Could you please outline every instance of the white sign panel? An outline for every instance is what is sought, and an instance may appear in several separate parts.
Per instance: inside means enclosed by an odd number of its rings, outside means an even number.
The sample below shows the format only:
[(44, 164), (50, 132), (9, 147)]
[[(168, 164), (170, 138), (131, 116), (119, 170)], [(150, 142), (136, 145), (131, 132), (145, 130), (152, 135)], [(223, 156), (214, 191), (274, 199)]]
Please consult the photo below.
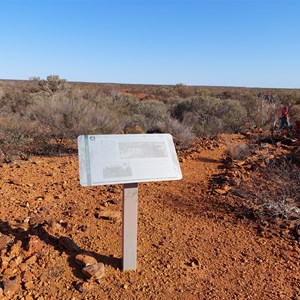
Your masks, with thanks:
[(171, 180), (177, 180), (182, 178), (181, 172), (172, 137), (170, 134), (125, 134), (123, 135), (83, 135), (78, 137), (79, 165), (81, 185), (86, 186), (113, 184), (122, 184), (152, 181)]

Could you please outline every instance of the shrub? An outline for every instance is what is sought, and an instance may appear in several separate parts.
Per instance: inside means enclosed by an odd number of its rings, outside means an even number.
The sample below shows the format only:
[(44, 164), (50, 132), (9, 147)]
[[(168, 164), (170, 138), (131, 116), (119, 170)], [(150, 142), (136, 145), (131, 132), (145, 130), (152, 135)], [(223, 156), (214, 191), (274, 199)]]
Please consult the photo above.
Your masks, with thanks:
[(196, 137), (192, 130), (193, 128), (189, 126), (186, 126), (178, 121), (172, 118), (169, 118), (166, 123), (167, 128), (168, 132), (172, 134), (184, 149), (192, 145), (193, 142), (195, 141)]
[(292, 106), (292, 107), (290, 111), (291, 120), (292, 126), (296, 121), (300, 121), (300, 104), (299, 104)]
[(300, 210), (299, 206), (300, 198), (300, 188), (299, 184), (300, 176), (300, 168), (286, 157), (282, 157), (274, 160), (270, 160), (266, 168), (260, 168), (245, 182), (238, 186), (236, 193), (244, 198), (242, 202), (246, 209), (252, 209), (261, 222), (273, 220), (275, 218), (279, 218), (291, 222), (300, 222)]
[(243, 143), (236, 145), (232, 145), (229, 141), (225, 141), (226, 146), (226, 150), (225, 151), (226, 155), (235, 160), (241, 160), (247, 158), (250, 154), (250, 150), (248, 145)]
[(130, 107), (130, 111), (132, 120), (138, 125), (145, 129), (146, 132), (152, 130), (159, 125), (165, 124), (166, 120), (169, 118), (169, 114), (167, 106), (163, 103), (156, 100), (145, 100), (137, 103), (133, 106)]
[(113, 113), (109, 109), (99, 108), (95, 104), (90, 101), (79, 99), (76, 100), (68, 98), (63, 94), (55, 94), (48, 98), (40, 99), (33, 104), (28, 111), (31, 117), (32, 118), (38, 121), (46, 127), (52, 134), (56, 138), (68, 138), (66, 139), (75, 138), (80, 134), (111, 133), (115, 133), (121, 130), (124, 125), (121, 118)]
[(230, 132), (228, 133), (238, 132), (243, 125), (245, 124), (245, 120), (247, 115), (245, 108), (241, 105), (239, 101), (230, 99), (225, 99), (227, 100), (222, 101), (218, 107), (218, 110), (216, 116), (218, 119), (222, 120), (222, 126), (223, 132)]
[(276, 189), (267, 195), (262, 195), (257, 199), (262, 203), (264, 210), (264, 214), (265, 214), (271, 217), (279, 217), (287, 219), (300, 220), (300, 210), (299, 206), (300, 198), (300, 188), (299, 184), (300, 176), (300, 169), (293, 163), (286, 158), (282, 158), (277, 160), (271, 161), (263, 175), (264, 177), (269, 179), (269, 181), (276, 184)]
[(45, 142), (47, 142), (46, 134), (36, 121), (31, 121), (25, 117), (16, 114), (12, 114), (0, 115), (0, 148), (1, 152), (5, 157), (9, 157), (13, 156), (17, 154), (27, 153), (30, 149), (34, 148), (34, 153), (38, 148), (45, 146)]
[(209, 97), (206, 98), (202, 97), (194, 97), (180, 102), (172, 109), (172, 116), (183, 123), (186, 126), (193, 127), (193, 131), (197, 136), (206, 135), (215, 135), (222, 132), (233, 132), (238, 131), (245, 121), (246, 113), (245, 109), (240, 104), (238, 101), (229, 99), (225, 100)]
[(257, 127), (261, 128), (270, 127), (269, 125), (275, 123), (278, 117), (278, 107), (280, 103), (277, 97), (273, 96), (274, 97), (265, 97), (263, 95), (259, 96), (253, 96), (249, 97), (246, 101), (242, 101), (242, 103), (247, 112), (247, 118), (249, 121), (251, 127)]

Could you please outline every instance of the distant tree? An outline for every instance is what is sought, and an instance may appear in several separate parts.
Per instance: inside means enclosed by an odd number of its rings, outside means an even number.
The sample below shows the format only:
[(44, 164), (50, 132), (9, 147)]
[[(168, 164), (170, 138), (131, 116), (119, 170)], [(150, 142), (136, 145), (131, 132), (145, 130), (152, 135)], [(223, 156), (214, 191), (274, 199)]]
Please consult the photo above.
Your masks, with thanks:
[(41, 80), (42, 79), (38, 76), (33, 76), (29, 78), (30, 81), (34, 81), (37, 82)]
[(57, 75), (51, 75), (47, 76), (47, 85), (49, 89), (53, 92), (55, 92), (64, 87), (65, 82), (66, 84), (66, 79), (62, 79)]
[(184, 98), (190, 97), (194, 95), (194, 91), (193, 88), (186, 85), (182, 83), (178, 83), (180, 84), (176, 84), (175, 88), (177, 93), (179, 97)]
[(59, 90), (63, 90), (61, 89), (65, 88), (66, 79), (62, 79), (57, 75), (49, 75), (46, 80), (41, 79), (39, 76), (33, 76), (29, 78), (29, 80), (37, 84), (38, 91), (42, 90), (42, 91), (50, 93), (54, 93), (58, 91)]

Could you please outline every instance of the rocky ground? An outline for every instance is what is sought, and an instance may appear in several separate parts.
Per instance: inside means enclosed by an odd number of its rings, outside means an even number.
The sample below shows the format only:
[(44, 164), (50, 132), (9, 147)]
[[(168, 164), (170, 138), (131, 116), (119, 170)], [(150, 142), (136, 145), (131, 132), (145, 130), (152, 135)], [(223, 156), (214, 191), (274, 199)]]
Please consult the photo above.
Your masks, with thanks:
[[(27, 160), (17, 159), (3, 163), (0, 168), (1, 215), (0, 220), (0, 299), (203, 299), (300, 299), (299, 196), (299, 172), (290, 165), (299, 159), (299, 142), (297, 137), (265, 137), (259, 130), (239, 135), (224, 135), (214, 139), (201, 139), (189, 150), (178, 150), (183, 179), (179, 181), (148, 183), (139, 183), (139, 194), (137, 271), (123, 272), (121, 268), (122, 258), (122, 186), (80, 187), (79, 181), (77, 154), (55, 157), (31, 157)], [(285, 172), (278, 172), (278, 168), (283, 168)]]

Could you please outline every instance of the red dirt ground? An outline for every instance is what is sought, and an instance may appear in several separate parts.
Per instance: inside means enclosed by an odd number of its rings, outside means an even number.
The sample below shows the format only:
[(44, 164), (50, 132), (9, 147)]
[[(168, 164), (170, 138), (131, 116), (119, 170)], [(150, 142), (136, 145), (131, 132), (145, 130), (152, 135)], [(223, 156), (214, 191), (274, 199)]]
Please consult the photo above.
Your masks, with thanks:
[[(139, 184), (139, 194), (137, 271), (121, 271), (122, 243), (121, 220), (122, 186), (106, 186), (86, 188), (79, 185), (78, 163), (76, 155), (56, 157), (30, 157), (28, 161), (18, 160), (10, 164), (3, 164), (0, 169), (1, 214), (0, 219), (0, 299), (73, 299), (260, 299), (300, 299), (299, 241), (271, 231), (264, 235), (258, 234), (256, 223), (246, 218), (239, 218), (222, 207), (221, 203), (233, 201), (230, 195), (211, 188), (210, 180), (224, 171), (222, 161), (226, 149), (225, 139), (233, 145), (246, 142), (243, 135), (222, 136), (219, 140), (203, 142), (191, 151), (180, 151), (180, 158), (183, 180), (175, 181)], [(79, 253), (87, 252), (99, 262), (104, 262), (105, 274), (99, 280), (87, 279), (74, 257)], [(103, 218), (102, 211), (111, 213), (111, 217)]]

